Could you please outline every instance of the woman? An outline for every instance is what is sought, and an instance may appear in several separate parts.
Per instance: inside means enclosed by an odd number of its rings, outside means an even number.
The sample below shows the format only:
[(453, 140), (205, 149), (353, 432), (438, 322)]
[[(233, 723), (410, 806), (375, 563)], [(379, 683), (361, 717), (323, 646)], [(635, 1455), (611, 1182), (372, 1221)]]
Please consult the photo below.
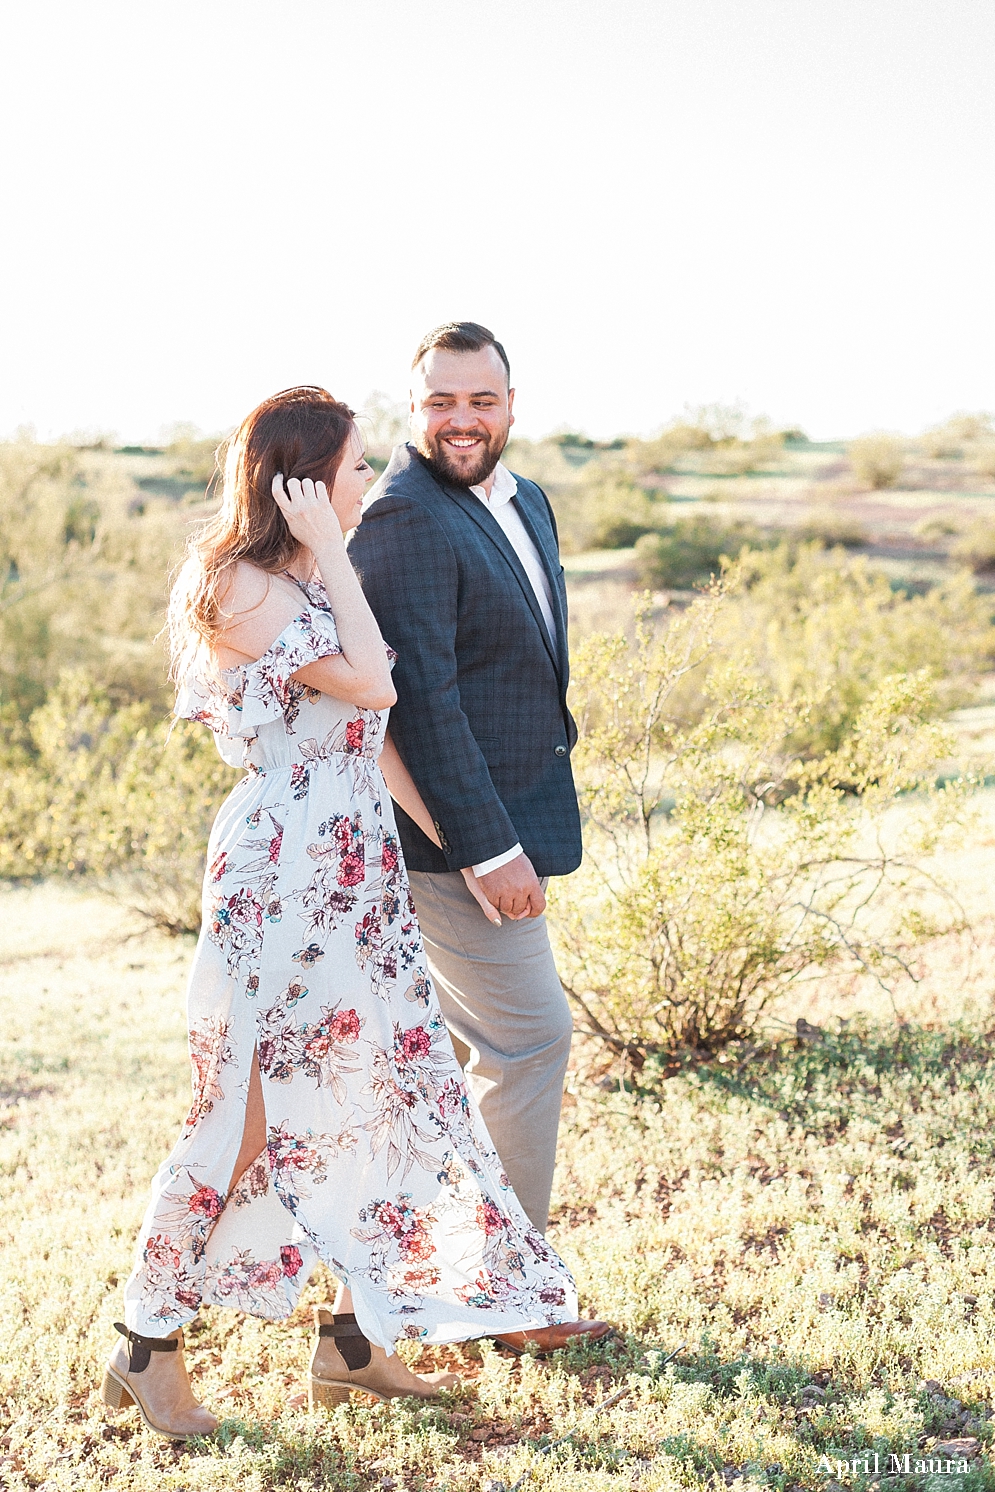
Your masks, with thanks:
[(342, 1280), (334, 1306), (316, 1308), (317, 1340), (310, 1368), (312, 1403), (336, 1403), (358, 1388), (382, 1398), (432, 1395), (458, 1381), (451, 1374), (413, 1374), (393, 1350), (401, 1338), (441, 1343), (576, 1320), (576, 1292), (568, 1270), (525, 1218), (465, 1086), (427, 972), (387, 790), (434, 839), (431, 817), (385, 732), (393, 663), (347, 556), (343, 536), (360, 522), (363, 493), (372, 476), (350, 410), (319, 388), (297, 388), (279, 394), (253, 411), (229, 444), (220, 512), (194, 540), (169, 602), (177, 715), (208, 724), (224, 759), (248, 770), (218, 814), (209, 845), (203, 924), (190, 979), (189, 1020), (194, 1099), (180, 1138), (154, 1180), (133, 1273), (125, 1289), (126, 1321), (104, 1377), (103, 1398), (113, 1409), (136, 1404), (148, 1426), (171, 1439), (212, 1432), (218, 1420), (193, 1398), (182, 1359), (182, 1328), (205, 1302), (277, 1319), (288, 1315), (319, 1258)]

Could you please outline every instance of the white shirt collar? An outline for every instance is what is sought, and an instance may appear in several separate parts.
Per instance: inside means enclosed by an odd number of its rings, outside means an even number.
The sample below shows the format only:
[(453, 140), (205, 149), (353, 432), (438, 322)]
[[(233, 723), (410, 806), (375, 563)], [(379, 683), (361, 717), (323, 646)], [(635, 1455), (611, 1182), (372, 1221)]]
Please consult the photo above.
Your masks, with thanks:
[(468, 489), (491, 509), (502, 507), (517, 494), (517, 482), (514, 475), (499, 461), (494, 470), (494, 479), (490, 496), (487, 495), (482, 485), (472, 486)]

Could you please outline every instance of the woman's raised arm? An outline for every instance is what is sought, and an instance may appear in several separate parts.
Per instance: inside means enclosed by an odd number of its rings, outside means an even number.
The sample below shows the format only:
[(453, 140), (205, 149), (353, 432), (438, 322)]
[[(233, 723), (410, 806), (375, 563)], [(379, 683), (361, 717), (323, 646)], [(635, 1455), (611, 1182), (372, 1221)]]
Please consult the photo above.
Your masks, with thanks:
[[(396, 701), (384, 640), (348, 557), (339, 520), (329, 501), (325, 483), (290, 479), (285, 490), (282, 477), (274, 478), (273, 495), (293, 534), (314, 556), (332, 611), (342, 652), (303, 666), (295, 676), (305, 684), (362, 708), (385, 709)], [(301, 610), (300, 596), (281, 580), (277, 583), (254, 565), (238, 565), (226, 603), (232, 618), (217, 640), (221, 666), (260, 658)]]

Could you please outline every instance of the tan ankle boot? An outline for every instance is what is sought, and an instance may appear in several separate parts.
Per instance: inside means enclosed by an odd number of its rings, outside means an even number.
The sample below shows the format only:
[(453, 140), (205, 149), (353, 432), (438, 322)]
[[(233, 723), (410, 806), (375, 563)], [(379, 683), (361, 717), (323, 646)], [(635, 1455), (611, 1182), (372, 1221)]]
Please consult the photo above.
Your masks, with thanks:
[(183, 1353), (183, 1336), (181, 1328), (159, 1340), (130, 1331), (120, 1323), (115, 1323), (116, 1330), (127, 1340), (116, 1344), (105, 1372), (101, 1392), (104, 1403), (113, 1410), (136, 1406), (146, 1427), (167, 1439), (185, 1440), (193, 1436), (212, 1434), (220, 1421), (195, 1399), (190, 1386)]
[(330, 1306), (315, 1306), (314, 1311), (316, 1341), (310, 1364), (310, 1402), (313, 1407), (328, 1406), (347, 1401), (353, 1391), (368, 1393), (380, 1401), (407, 1396), (428, 1399), (435, 1398), (440, 1390), (455, 1388), (460, 1382), (459, 1376), (446, 1372), (413, 1374), (397, 1355), (388, 1356), (384, 1350), (368, 1341), (358, 1325), (354, 1313), (334, 1315)]

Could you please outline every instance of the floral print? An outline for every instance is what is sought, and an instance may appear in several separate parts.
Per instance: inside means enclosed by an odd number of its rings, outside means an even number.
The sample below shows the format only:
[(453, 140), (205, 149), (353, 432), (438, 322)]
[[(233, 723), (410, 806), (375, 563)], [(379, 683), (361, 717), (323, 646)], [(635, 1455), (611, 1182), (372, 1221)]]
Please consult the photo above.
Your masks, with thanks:
[[(306, 607), (257, 663), (218, 675), (206, 667), (185, 682), (176, 712), (209, 725), (224, 759), (248, 770), (219, 813), (209, 845), (203, 924), (188, 991), (193, 1100), (179, 1142), (155, 1178), (125, 1303), (130, 1328), (160, 1336), (193, 1317), (202, 1303), (227, 1306), (272, 1319), (288, 1315), (319, 1258), (351, 1286), (358, 1319), (369, 1338), (390, 1351), (400, 1338), (441, 1342), (576, 1319), (576, 1293), (569, 1272), (522, 1212), (465, 1085), (429, 977), (390, 802), (377, 765), (387, 713), (353, 708), (294, 680), (297, 669), (340, 650), (324, 592), (313, 587)], [(257, 1051), (268, 1125), (266, 1149), (228, 1191), (242, 1136), (253, 1050)]]
[(228, 1038), (228, 1023), (213, 1016), (205, 1016), (191, 1027), (189, 1034), (189, 1046), (192, 1070), (193, 1101), (186, 1122), (188, 1128), (192, 1128), (202, 1117), (213, 1109), (214, 1101), (225, 1096), (220, 1084), (220, 1071), (225, 1064), (234, 1061), (234, 1053)]

